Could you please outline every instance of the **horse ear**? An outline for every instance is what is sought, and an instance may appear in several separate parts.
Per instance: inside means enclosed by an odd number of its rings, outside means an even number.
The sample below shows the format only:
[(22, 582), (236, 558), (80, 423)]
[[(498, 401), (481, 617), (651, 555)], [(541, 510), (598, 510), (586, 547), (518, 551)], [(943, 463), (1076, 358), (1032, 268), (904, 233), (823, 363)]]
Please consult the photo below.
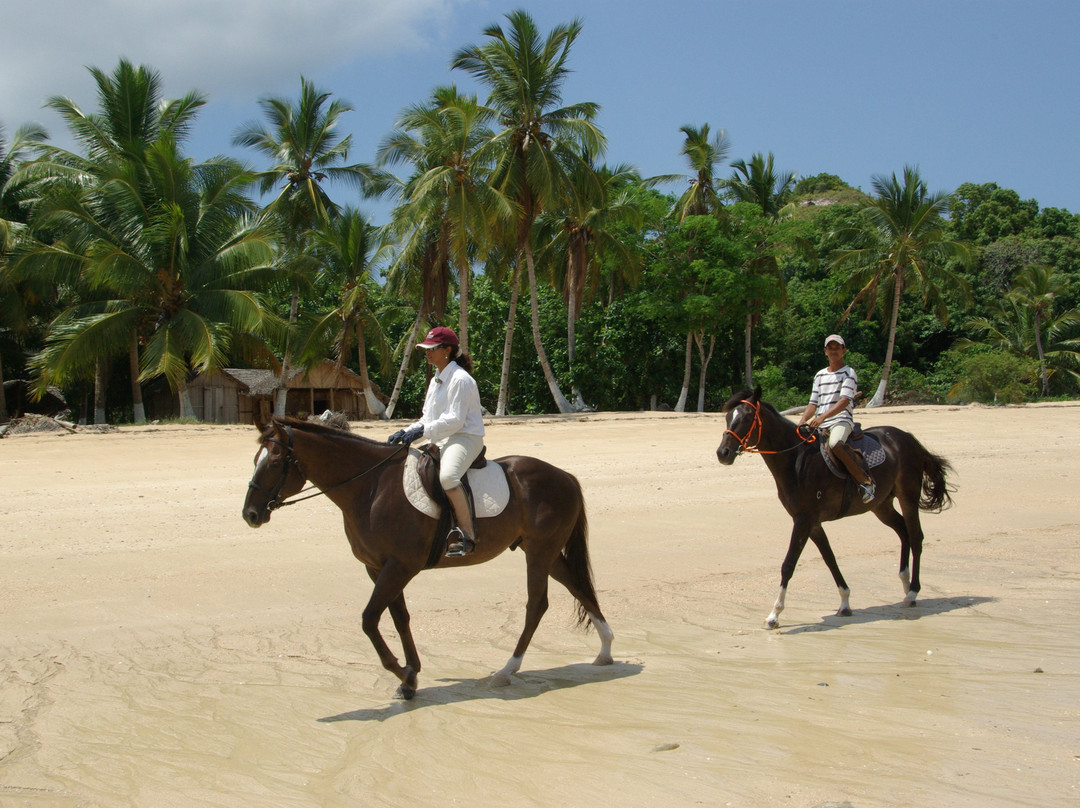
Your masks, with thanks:
[(266, 426), (262, 419), (261, 414), (255, 413), (253, 416), (253, 424), (259, 431), (261, 433), (263, 432)]
[(761, 398), (761, 394), (762, 390), (760, 384), (755, 386), (752, 397), (754, 401), (759, 401)]

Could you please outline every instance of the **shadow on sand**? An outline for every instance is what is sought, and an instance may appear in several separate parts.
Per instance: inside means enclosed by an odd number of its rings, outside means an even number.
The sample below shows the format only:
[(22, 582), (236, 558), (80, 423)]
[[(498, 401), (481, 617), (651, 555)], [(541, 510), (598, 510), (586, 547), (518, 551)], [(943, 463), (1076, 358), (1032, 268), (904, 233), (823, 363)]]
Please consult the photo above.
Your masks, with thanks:
[(586, 663), (578, 663), (549, 669), (529, 670), (515, 675), (513, 683), (506, 687), (495, 686), (489, 677), (470, 679), (440, 679), (444, 684), (419, 688), (414, 699), (407, 701), (396, 701), (384, 707), (372, 709), (361, 709), (318, 719), (321, 724), (345, 721), (382, 721), (413, 710), (443, 704), (458, 703), (484, 699), (494, 699), (509, 701), (535, 697), (549, 691), (555, 691), (599, 682), (616, 680), (640, 674), (644, 667), (640, 663), (616, 662), (609, 666), (596, 666)]
[(784, 634), (796, 634), (841, 629), (857, 624), (899, 620), (916, 620), (925, 617), (978, 606), (997, 601), (994, 597), (973, 596), (969, 597), (937, 598), (920, 598), (914, 607), (905, 606), (901, 603), (871, 607), (863, 609), (854, 609), (852, 616), (827, 615), (820, 623), (795, 625), (780, 631)]

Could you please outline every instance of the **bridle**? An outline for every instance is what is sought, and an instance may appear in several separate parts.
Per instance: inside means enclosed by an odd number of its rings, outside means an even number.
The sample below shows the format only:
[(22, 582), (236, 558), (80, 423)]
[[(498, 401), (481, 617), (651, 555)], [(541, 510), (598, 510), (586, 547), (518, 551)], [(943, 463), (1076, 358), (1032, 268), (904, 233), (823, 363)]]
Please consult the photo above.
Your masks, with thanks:
[[(753, 421), (743, 437), (728, 427), (723, 434), (731, 434), (739, 444), (739, 452), (746, 452), (762, 454), (778, 454), (798, 449), (803, 444), (815, 443), (818, 439), (818, 435), (816, 430), (811, 431), (808, 437), (803, 434), (801, 430), (796, 430), (801, 442), (785, 449), (777, 450), (763, 450), (758, 448), (758, 444), (763, 436), (763, 424), (761, 416), (761, 401), (741, 400), (740, 405), (744, 404), (750, 407), (754, 414)], [(751, 436), (757, 429), (757, 439), (753, 440)]]
[[(326, 489), (319, 489), (314, 484), (302, 489), (291, 500), (282, 500), (281, 494), (289, 475), (290, 469), (295, 467), (298, 473), (306, 480), (307, 478), (293, 452), (293, 430), (291, 425), (281, 425), (288, 438), (286, 443), (274, 435), (267, 438), (254, 460), (257, 468), (259, 456), (266, 448), (265, 443), (275, 443), (285, 451), (285, 460), (280, 480), (272, 490), (255, 483), (254, 476), (249, 482), (248, 488), (258, 491), (268, 497), (267, 510), (272, 511), (282, 507), (293, 505), (308, 499), (327, 494), (372, 472), (390, 461), (408, 446), (404, 444), (399, 445), (393, 452), (369, 468)], [(315, 490), (305, 496), (299, 495)]]

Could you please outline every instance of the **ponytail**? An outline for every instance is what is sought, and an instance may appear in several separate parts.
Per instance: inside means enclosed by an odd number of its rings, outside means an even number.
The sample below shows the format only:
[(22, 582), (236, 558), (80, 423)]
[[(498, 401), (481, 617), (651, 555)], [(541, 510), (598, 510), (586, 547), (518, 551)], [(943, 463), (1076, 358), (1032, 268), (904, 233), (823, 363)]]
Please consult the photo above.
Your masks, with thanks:
[(451, 360), (455, 362), (471, 375), (473, 372), (473, 362), (471, 357), (467, 354), (462, 352), (458, 346), (453, 346)]

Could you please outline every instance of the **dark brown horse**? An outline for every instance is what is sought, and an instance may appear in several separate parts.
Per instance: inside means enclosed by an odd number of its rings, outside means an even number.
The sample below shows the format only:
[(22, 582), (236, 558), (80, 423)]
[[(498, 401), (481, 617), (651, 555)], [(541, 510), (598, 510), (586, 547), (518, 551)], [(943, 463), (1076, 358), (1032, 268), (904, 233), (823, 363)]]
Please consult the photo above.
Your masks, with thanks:
[[(346, 535), (356, 558), (364, 564), (375, 586), (362, 616), (362, 628), (373, 644), (383, 666), (401, 680), (397, 696), (408, 699), (415, 695), (421, 664), (410, 629), (410, 617), (403, 594), (406, 585), (435, 558), (439, 568), (468, 566), (491, 560), (509, 547), (520, 548), (526, 557), (528, 598), (524, 628), (510, 659), (495, 676), (495, 684), (509, 684), (548, 605), (548, 576), (565, 586), (578, 602), (578, 624), (592, 623), (601, 638), (601, 650), (593, 664), (610, 664), (613, 635), (598, 606), (590, 570), (585, 503), (576, 477), (539, 459), (513, 455), (494, 461), (505, 470), (509, 486), (509, 502), (499, 515), (478, 520), (478, 544), (474, 553), (454, 560), (432, 552), (438, 521), (415, 508), (407, 499), (403, 483), (403, 470), (408, 451), (404, 446), (390, 446), (311, 422), (275, 418), (261, 430), (255, 468), (243, 508), (243, 518), (253, 528), (267, 523), (273, 511), (310, 481), (342, 510)], [(380, 617), (388, 608), (404, 649), (405, 667), (401, 666), (379, 632)]]
[[(839, 615), (850, 616), (849, 591), (821, 523), (869, 511), (898, 534), (901, 542), (899, 573), (907, 606), (914, 606), (920, 589), (920, 562), (924, 535), (920, 524), (919, 509), (938, 513), (951, 502), (945, 474), (951, 469), (948, 462), (926, 450), (912, 434), (886, 425), (865, 430), (880, 442), (886, 453), (885, 462), (871, 470), (876, 484), (876, 497), (866, 505), (854, 493), (854, 484), (831, 473), (821, 455), (818, 443), (804, 438), (793, 424), (770, 405), (760, 400), (760, 388), (735, 394), (723, 407), (728, 425), (716, 455), (722, 465), (730, 465), (743, 450), (760, 453), (775, 480), (779, 499), (794, 520), (789, 547), (781, 568), (780, 593), (765, 623), (770, 628), (778, 627), (778, 616), (784, 607), (787, 587), (808, 538), (814, 542), (834, 579), (841, 597)], [(894, 506), (894, 499), (900, 503), (900, 513)]]

